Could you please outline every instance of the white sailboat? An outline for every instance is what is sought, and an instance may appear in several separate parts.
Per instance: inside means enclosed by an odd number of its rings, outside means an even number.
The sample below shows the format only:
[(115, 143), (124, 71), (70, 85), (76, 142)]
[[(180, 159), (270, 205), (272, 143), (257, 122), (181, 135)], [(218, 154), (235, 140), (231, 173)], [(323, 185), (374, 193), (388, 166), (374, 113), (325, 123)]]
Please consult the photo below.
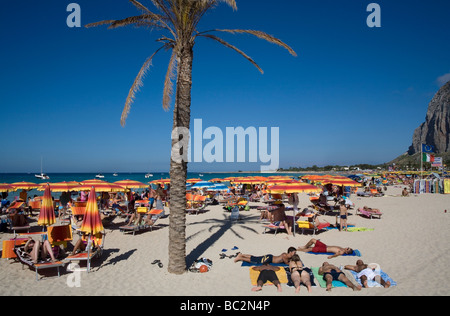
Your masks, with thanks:
[(153, 174), (149, 173), (148, 172), (145, 176), (145, 178), (148, 178), (153, 177)]
[(45, 180), (50, 179), (50, 178), (47, 174), (43, 173), (42, 168), (42, 155), (41, 158), (41, 173), (39, 174), (35, 174), (35, 177), (38, 178)]

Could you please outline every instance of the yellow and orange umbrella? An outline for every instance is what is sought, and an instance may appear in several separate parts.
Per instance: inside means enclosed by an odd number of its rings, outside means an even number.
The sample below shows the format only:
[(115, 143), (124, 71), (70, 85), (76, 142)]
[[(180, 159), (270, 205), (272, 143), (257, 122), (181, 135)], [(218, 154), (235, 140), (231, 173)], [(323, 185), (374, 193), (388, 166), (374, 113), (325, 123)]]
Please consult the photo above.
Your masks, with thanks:
[(170, 179), (161, 179), (157, 180), (154, 180), (148, 183), (153, 184), (160, 184), (164, 185), (166, 184), (170, 184)]
[(16, 190), (12, 185), (5, 183), (0, 183), (0, 192), (9, 192), (14, 191)]
[(89, 194), (88, 200), (86, 206), (85, 213), (81, 227), (80, 231), (88, 234), (95, 235), (103, 231), (104, 230), (97, 203), (96, 196), (96, 191), (94, 187), (92, 187)]
[(96, 183), (92, 182), (87, 184), (83, 184), (78, 186), (74, 188), (74, 190), (79, 191), (86, 191), (90, 190), (93, 186), (97, 192), (123, 192), (128, 190), (124, 187), (114, 183), (109, 183), (104, 181)]
[(113, 183), (121, 186), (127, 189), (134, 188), (147, 188), (148, 186), (148, 184), (143, 183), (139, 181), (126, 179), (128, 180), (120, 180)]
[(63, 181), (64, 182), (54, 183), (42, 184), (41, 186), (37, 188), (37, 190), (42, 191), (49, 185), (52, 192), (65, 192), (72, 191), (77, 187), (81, 185), (77, 182), (73, 181), (69, 182)]
[(46, 185), (46, 186), (43, 197), (40, 211), (38, 221), (38, 225), (43, 226), (48, 226), (52, 225), (56, 222), (53, 201), (52, 199), (50, 185)]
[(333, 179), (329, 178), (331, 179), (325, 179), (320, 181), (324, 184), (328, 184), (330, 183), (334, 185), (341, 186), (349, 186), (351, 187), (362, 186), (362, 184), (352, 180), (348, 178), (346, 179)]
[(322, 190), (321, 189), (313, 185), (305, 183), (298, 182), (296, 183), (291, 183), (279, 184), (271, 186), (268, 187), (269, 192), (272, 194), (282, 194), (297, 193), (301, 193), (305, 192), (308, 193), (315, 192), (319, 192)]
[(189, 183), (195, 183), (203, 181), (202, 179), (196, 178), (190, 178), (192, 179), (187, 179), (186, 182)]
[(16, 190), (21, 189), (29, 190), (38, 188), (40, 185), (35, 183), (22, 181), (23, 182), (16, 182), (11, 184), (11, 186), (15, 188)]

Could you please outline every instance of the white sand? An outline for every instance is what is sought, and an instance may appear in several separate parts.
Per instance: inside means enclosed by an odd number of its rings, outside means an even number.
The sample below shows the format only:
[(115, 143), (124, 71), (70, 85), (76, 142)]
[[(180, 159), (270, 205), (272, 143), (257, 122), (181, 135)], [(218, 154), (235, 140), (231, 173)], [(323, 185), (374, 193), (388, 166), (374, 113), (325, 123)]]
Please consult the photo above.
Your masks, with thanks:
[[(62, 276), (58, 278), (53, 272), (42, 274), (40, 281), (36, 281), (33, 271), (12, 260), (0, 259), (0, 295), (93, 295), (113, 295), (248, 296), (275, 295), (290, 296), (295, 295), (294, 288), (283, 285), (281, 294), (272, 286), (265, 286), (261, 293), (250, 292), (251, 287), (248, 268), (228, 258), (218, 259), (222, 249), (228, 249), (228, 255), (237, 253), (230, 248), (237, 246), (240, 252), (256, 255), (272, 254), (277, 255), (286, 251), (288, 247), (304, 245), (313, 235), (298, 235), (288, 238), (286, 233), (262, 234), (264, 228), (259, 220), (259, 211), (255, 209), (242, 213), (243, 220), (230, 226), (229, 213), (224, 212), (221, 206), (210, 206), (205, 214), (187, 216), (187, 253), (191, 261), (203, 256), (213, 261), (212, 271), (203, 274), (187, 272), (182, 276), (167, 273), (168, 253), (168, 217), (157, 222), (162, 228), (136, 235), (124, 235), (116, 228), (106, 230), (105, 250), (102, 258), (94, 260), (92, 273), (81, 272), (80, 277), (80, 287), (70, 287), (67, 282), (74, 279), (74, 274), (62, 270)], [(328, 245), (348, 246), (360, 250), (365, 263), (375, 262), (397, 282), (397, 286), (389, 288), (370, 288), (355, 292), (348, 288), (334, 288), (330, 294), (320, 287), (314, 287), (311, 294), (303, 286), (300, 295), (450, 295), (450, 275), (445, 271), (450, 260), (450, 195), (432, 194), (413, 195), (407, 198), (393, 195), (400, 195), (401, 187), (388, 187), (387, 196), (374, 198), (359, 198), (353, 194), (352, 199), (357, 207), (368, 206), (380, 209), (383, 213), (382, 219), (367, 219), (356, 215), (353, 210), (348, 222), (359, 227), (374, 228), (374, 231), (358, 232), (341, 232), (332, 229), (317, 236)], [(327, 260), (326, 256), (299, 253), (305, 265), (310, 267), (319, 266), (326, 260), (335, 265), (355, 264), (358, 257), (339, 257)], [(305, 194), (300, 194), (300, 207), (306, 207), (310, 202)], [(160, 268), (150, 263), (159, 258), (165, 266)], [(13, 235), (3, 232), (1, 240), (9, 239)], [(323, 216), (328, 221), (334, 224), (334, 217)]]

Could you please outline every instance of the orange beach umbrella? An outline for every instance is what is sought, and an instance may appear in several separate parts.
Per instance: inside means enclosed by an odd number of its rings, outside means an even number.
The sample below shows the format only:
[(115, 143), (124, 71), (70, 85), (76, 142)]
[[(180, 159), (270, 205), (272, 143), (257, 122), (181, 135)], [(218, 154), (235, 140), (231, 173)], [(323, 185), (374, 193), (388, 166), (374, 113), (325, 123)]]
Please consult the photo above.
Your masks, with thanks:
[(94, 182), (87, 184), (83, 184), (74, 188), (74, 190), (79, 191), (86, 191), (90, 190), (93, 186), (97, 192), (123, 192), (128, 190), (124, 187), (114, 183), (110, 183), (106, 182), (102, 182), (94, 183)]
[(315, 192), (319, 192), (322, 190), (321, 189), (313, 185), (305, 183), (298, 182), (296, 183), (291, 183), (279, 184), (267, 187), (270, 192), (271, 193), (280, 194), (287, 193), (285, 194), (292, 193), (300, 193), (307, 192), (305, 193)]
[(43, 197), (40, 211), (38, 221), (38, 225), (43, 226), (48, 226), (52, 225), (56, 222), (53, 201), (52, 199), (50, 185), (46, 185), (46, 186)]
[(0, 183), (0, 192), (9, 192), (14, 191), (16, 190), (12, 185), (5, 183)]
[(73, 191), (75, 188), (76, 187), (80, 185), (78, 182), (73, 182), (75, 181), (70, 182), (62, 181), (64, 182), (54, 183), (50, 183), (44, 184), (37, 188), (37, 190), (42, 191), (46, 189), (47, 185), (49, 185), (52, 192), (66, 192)]
[(94, 187), (92, 187), (89, 194), (88, 200), (86, 206), (85, 213), (82, 224), (80, 229), (81, 231), (89, 234), (94, 235), (104, 230), (97, 203), (96, 196), (96, 191)]
[(23, 182), (16, 182), (11, 184), (11, 186), (15, 188), (16, 190), (21, 189), (29, 190), (38, 188), (39, 186), (40, 185), (35, 183), (22, 181)]
[(121, 186), (127, 189), (134, 188), (147, 188), (148, 186), (148, 184), (143, 183), (139, 181), (126, 179), (128, 180), (120, 180), (113, 183)]

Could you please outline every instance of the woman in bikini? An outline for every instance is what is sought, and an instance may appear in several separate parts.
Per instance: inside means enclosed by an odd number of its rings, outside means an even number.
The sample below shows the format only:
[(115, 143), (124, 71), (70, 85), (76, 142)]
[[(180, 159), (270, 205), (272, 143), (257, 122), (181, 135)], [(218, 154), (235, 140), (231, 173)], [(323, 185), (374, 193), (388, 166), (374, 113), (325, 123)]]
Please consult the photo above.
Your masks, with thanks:
[(300, 291), (300, 285), (303, 284), (307, 287), (308, 292), (312, 293), (311, 292), (311, 283), (310, 279), (309, 268), (305, 267), (299, 256), (297, 254), (293, 255), (289, 263), (289, 269), (291, 274), (291, 278), (294, 284), (295, 288), (295, 293), (299, 293)]

